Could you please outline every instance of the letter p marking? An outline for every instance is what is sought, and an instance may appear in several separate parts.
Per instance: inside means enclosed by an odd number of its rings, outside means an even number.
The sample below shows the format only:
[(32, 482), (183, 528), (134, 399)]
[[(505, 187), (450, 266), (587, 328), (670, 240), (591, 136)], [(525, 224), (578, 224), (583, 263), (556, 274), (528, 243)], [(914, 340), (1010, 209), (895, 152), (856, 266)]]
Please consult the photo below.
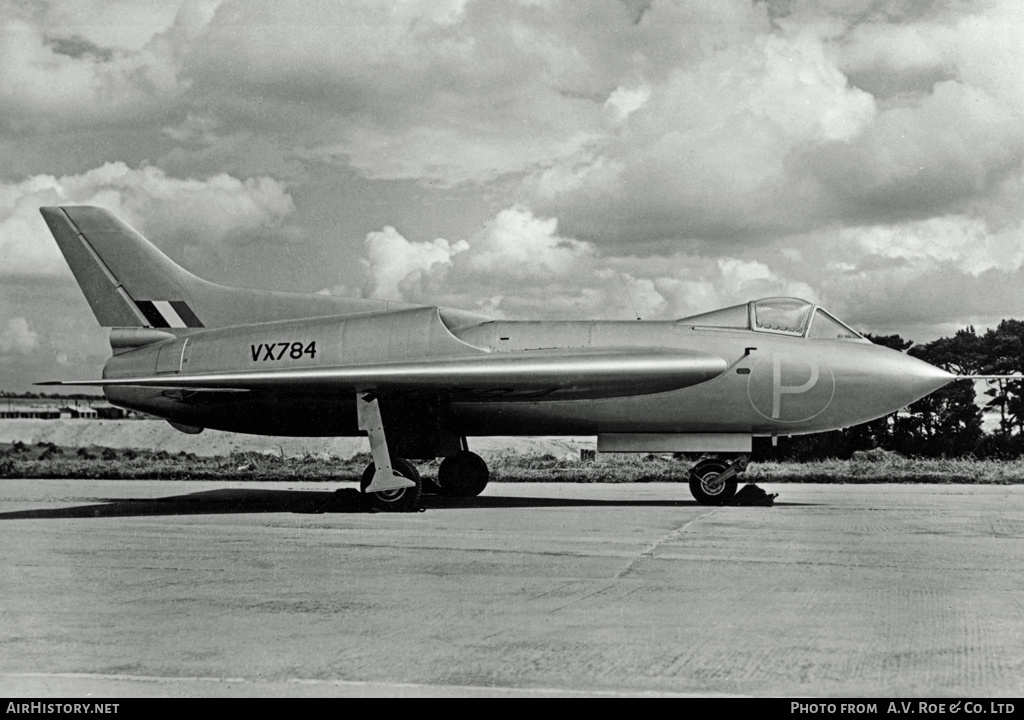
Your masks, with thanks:
[(808, 392), (817, 384), (820, 375), (818, 365), (811, 361), (804, 361), (810, 369), (810, 377), (805, 383), (798, 385), (782, 385), (782, 359), (777, 353), (773, 358), (773, 388), (772, 419), (779, 419), (780, 415), (782, 394), (800, 394)]

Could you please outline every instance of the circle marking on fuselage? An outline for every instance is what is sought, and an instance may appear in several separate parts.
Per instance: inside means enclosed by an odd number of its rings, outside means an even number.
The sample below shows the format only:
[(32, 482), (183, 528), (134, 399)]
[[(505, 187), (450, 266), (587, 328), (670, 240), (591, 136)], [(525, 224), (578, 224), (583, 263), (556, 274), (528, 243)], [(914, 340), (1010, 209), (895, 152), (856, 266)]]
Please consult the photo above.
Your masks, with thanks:
[(754, 410), (767, 419), (781, 423), (794, 423), (809, 420), (825, 411), (832, 401), (835, 391), (835, 380), (830, 368), (826, 365), (822, 366), (816, 359), (796, 354), (776, 352), (758, 359), (752, 367), (748, 380), (748, 396)]

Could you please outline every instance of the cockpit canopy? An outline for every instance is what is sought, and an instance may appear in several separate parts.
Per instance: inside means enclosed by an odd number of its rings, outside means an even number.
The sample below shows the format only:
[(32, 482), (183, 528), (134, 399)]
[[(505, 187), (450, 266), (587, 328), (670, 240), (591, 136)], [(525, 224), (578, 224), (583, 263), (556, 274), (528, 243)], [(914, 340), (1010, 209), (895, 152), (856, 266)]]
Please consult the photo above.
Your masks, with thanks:
[(844, 339), (868, 342), (861, 335), (815, 304), (802, 299), (786, 297), (773, 297), (759, 300), (677, 320), (677, 324), (701, 328), (741, 329), (792, 336), (829, 339)]

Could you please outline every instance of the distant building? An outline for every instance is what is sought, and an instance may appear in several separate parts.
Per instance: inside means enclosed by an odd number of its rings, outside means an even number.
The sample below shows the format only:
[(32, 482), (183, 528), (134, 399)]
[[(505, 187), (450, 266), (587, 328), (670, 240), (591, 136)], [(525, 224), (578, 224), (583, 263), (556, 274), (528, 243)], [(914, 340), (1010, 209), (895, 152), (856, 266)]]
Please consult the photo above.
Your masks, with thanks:
[(61, 408), (53, 406), (44, 406), (22, 405), (0, 406), (0, 419), (59, 419), (63, 416)]
[(98, 410), (93, 407), (85, 406), (64, 406), (60, 408), (61, 419), (97, 419), (99, 416)]
[(68, 419), (82, 419), (86, 420), (105, 419), (116, 420), (141, 417), (140, 414), (123, 410), (108, 403), (99, 398), (95, 400), (58, 398), (25, 398), (5, 397), (0, 400), (0, 419), (43, 419), (47, 420)]
[(108, 403), (94, 403), (90, 409), (96, 413), (94, 416), (100, 419), (111, 419), (115, 420), (124, 419), (130, 415), (137, 416), (137, 414), (129, 412), (121, 408), (112, 405)]

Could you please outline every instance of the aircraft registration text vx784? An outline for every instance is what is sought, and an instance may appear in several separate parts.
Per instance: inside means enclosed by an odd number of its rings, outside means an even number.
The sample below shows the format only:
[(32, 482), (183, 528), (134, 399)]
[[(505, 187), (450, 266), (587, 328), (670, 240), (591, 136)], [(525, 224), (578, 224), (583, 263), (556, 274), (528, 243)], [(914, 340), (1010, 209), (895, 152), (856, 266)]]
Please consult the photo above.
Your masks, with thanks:
[(723, 504), (732, 499), (757, 437), (772, 438), (841, 429), (888, 415), (960, 378), (911, 356), (874, 344), (816, 304), (796, 298), (766, 298), (672, 321), (505, 321), (458, 309), (367, 299), (240, 289), (213, 284), (184, 270), (118, 217), (98, 206), (41, 207), (42, 214), (101, 326), (109, 327), (113, 354), (99, 379), (49, 383), (101, 386), (110, 403), (166, 419), (177, 429), (194, 434), (206, 428), (269, 435), (316, 436), (367, 435), (373, 461), (363, 474), (362, 489), (380, 510), (410, 510), (417, 506), (424, 485), (409, 459), (443, 458), (433, 490), (451, 496), (475, 496), (484, 490), (490, 476), (485, 461), (468, 448), (469, 437), (493, 435), (595, 435), (600, 452), (672, 452), (705, 454), (683, 477), (700, 504)]
[(311, 358), (316, 358), (316, 341), (311, 341), (306, 344), (299, 342), (289, 342), (267, 343), (255, 345), (250, 345), (250, 352), (253, 361), (275, 361), (287, 358), (297, 361), (307, 355)]

